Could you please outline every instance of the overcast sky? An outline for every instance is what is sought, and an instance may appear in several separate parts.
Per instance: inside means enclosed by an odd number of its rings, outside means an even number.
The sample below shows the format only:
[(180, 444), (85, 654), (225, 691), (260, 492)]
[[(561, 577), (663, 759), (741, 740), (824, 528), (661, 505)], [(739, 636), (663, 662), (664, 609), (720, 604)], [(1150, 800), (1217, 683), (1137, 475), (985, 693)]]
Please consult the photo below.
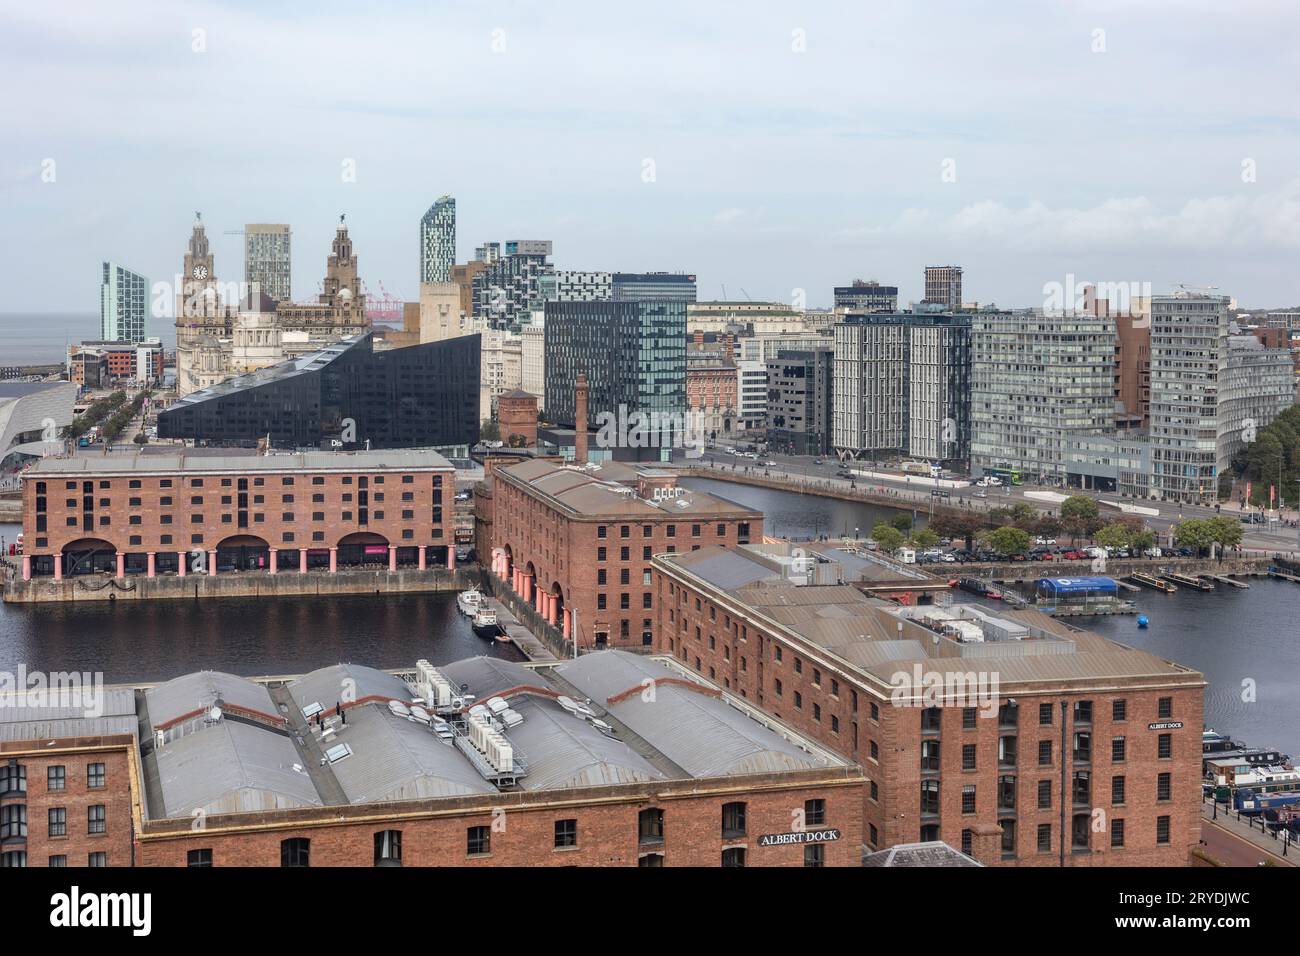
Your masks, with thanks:
[(695, 271), (703, 298), (789, 299), (802, 288), (810, 306), (830, 304), (832, 287), (859, 277), (899, 285), (901, 301), (921, 298), (925, 264), (962, 264), (968, 302), (1040, 306), (1045, 283), (1079, 279), (1218, 286), (1247, 306), (1300, 304), (1296, 265), (1300, 247), (1300, 7), (1293, 3), (1105, 2), (634, 2), (188, 3), (175, 0), (7, 0), (0, 12), (0, 266), (6, 311), (98, 310), (98, 263), (109, 258), (159, 281), (178, 273), (195, 210), (203, 211), (221, 279), (242, 279), (241, 227), (247, 222), (292, 223), (294, 298), (314, 298), (339, 212), (346, 212), (364, 281), (410, 300), (417, 296), (418, 218), (441, 193), (457, 198), (459, 261), (485, 240), (552, 238), (557, 268)]

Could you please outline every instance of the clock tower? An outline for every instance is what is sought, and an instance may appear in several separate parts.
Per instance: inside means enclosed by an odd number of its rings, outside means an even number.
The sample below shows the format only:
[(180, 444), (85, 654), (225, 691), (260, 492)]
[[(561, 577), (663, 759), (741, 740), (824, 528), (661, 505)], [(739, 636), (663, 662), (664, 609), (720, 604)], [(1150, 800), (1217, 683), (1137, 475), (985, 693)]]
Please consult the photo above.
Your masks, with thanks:
[(196, 213), (196, 218), (185, 258), (176, 315), (178, 327), (187, 320), (220, 318), (222, 310), (217, 288), (214, 261), (200, 213)]

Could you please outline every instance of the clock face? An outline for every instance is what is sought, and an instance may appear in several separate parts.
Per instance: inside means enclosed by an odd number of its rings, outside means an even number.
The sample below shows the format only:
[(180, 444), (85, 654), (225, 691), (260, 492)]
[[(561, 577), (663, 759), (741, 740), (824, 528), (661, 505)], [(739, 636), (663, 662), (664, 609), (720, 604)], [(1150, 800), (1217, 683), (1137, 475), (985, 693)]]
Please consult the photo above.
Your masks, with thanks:
[(208, 270), (206, 266), (198, 265), (193, 268), (192, 273), (193, 277), (200, 280), (208, 278)]

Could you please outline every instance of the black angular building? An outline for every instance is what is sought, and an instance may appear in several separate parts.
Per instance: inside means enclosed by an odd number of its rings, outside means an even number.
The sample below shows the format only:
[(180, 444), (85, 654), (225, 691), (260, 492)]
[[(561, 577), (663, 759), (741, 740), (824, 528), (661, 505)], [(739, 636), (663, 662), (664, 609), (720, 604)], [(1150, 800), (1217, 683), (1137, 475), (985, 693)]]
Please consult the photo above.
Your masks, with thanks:
[(369, 448), (473, 446), (479, 438), (480, 336), (472, 335), (390, 350), (374, 351), (372, 332), (350, 337), (317, 352), (233, 378), (185, 396), (158, 415), (159, 438), (188, 439), (207, 445), (251, 445), (269, 436), (272, 448)]

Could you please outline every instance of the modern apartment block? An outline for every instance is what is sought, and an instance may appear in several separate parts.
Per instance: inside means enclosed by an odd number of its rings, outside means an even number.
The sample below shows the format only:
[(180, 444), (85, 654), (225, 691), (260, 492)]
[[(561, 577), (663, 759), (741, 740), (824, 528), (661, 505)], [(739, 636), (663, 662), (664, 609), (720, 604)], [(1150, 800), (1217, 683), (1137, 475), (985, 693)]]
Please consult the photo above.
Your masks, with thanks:
[(31, 529), (22, 567), (23, 578), (52, 577), (55, 581), (105, 573), (115, 577), (200, 574), (213, 575), (231, 571), (299, 572), (343, 566), (426, 567), (426, 558), (454, 567), (454, 468), (436, 451), (313, 452), (300, 454), (158, 455), (138, 454), (41, 459), (23, 476), (23, 527)]
[(1257, 336), (1246, 334), (1229, 335), (1227, 362), (1219, 392), (1217, 467), (1220, 475), (1228, 469), (1234, 457), (1244, 450), (1254, 432), (1267, 426), (1283, 411), (1295, 403), (1295, 371), (1289, 348), (1268, 348)]
[(737, 364), (738, 389), (737, 394), (739, 421), (739, 428), (744, 431), (752, 431), (761, 430), (766, 427), (766, 420), (768, 391), (766, 362), (741, 360)]
[(961, 266), (929, 266), (925, 268), (925, 301), (940, 304), (947, 311), (960, 311), (963, 305), (962, 292), (962, 279), (963, 271)]
[(139, 343), (147, 337), (150, 309), (150, 283), (146, 277), (115, 263), (104, 261), (101, 268), (101, 340)]
[(247, 224), (244, 231), (245, 241), (245, 281), (250, 289), (255, 288), (275, 302), (283, 302), (291, 300), (291, 230), (288, 224)]
[(694, 303), (696, 299), (696, 275), (683, 273), (654, 272), (650, 273), (612, 273), (611, 297), (617, 301), (638, 301)]
[(1203, 678), (1197, 671), (1070, 626), (1038, 611), (927, 605), (900, 607), (862, 592), (863, 556), (830, 544), (820, 547), (762, 544), (655, 555), (655, 649), (862, 766), (868, 779), (864, 803), (864, 841), (869, 850), (938, 839), (991, 866), (1184, 866), (1200, 839)]
[(1228, 360), (1228, 297), (1183, 291), (1172, 295), (1153, 297), (1151, 316), (1151, 381), (1150, 426), (1152, 469), (1151, 494), (1165, 500), (1196, 502), (1212, 501), (1217, 497), (1219, 468), (1221, 462), (1219, 408), (1221, 387)]
[[(504, 243), (504, 253), (494, 258), (483, 259), (488, 265), (472, 278), (473, 317), (486, 321), (494, 328), (508, 328), (521, 325), (529, 320), (531, 312), (541, 309), (554, 267), (550, 260), (552, 245), (550, 241), (536, 240), (512, 240)], [(490, 257), (496, 253), (484, 248), (483, 253)]]
[(600, 272), (569, 270), (556, 270), (552, 275), (543, 277), (543, 298), (548, 301), (578, 301), (607, 300), (613, 298), (613, 275), (608, 272)]
[(1113, 469), (1099, 473), (1072, 459), (1091, 442), (1114, 446), (1116, 319), (1093, 314), (1049, 315), (1029, 311), (1013, 312), (982, 311), (971, 314), (972, 360), (970, 396), (972, 474), (982, 474), (993, 468), (1017, 469), (1034, 482), (1079, 487), (1113, 487), (1118, 475)]
[(804, 351), (828, 348), (833, 348), (834, 341), (832, 336), (813, 333), (786, 333), (782, 334), (766, 334), (740, 337), (736, 341), (739, 360), (765, 363), (777, 357), (780, 351)]
[(835, 354), (833, 347), (809, 350), (781, 350), (766, 363), (768, 392), (766, 418), (767, 431), (766, 437), (769, 450), (798, 455), (821, 455), (831, 451), (833, 408), (833, 375)]
[(858, 453), (899, 452), (938, 461), (964, 462), (968, 454), (970, 430), (971, 317), (966, 315), (922, 311), (907, 313), (877, 313), (847, 316), (833, 327), (835, 362), (833, 386), (834, 406), (831, 442), (836, 450)]
[[(659, 421), (686, 421), (686, 305), (680, 301), (606, 301), (545, 303), (545, 406), (549, 420), (567, 426), (598, 427), (598, 414), (643, 413), (659, 417)], [(575, 386), (579, 374), (585, 374), (589, 387), (588, 422), (576, 422)]]
[(447, 194), (438, 198), (421, 218), (419, 229), (420, 261), (420, 283), (452, 283), (452, 269), (456, 261), (456, 212), (455, 199)]
[(523, 326), (520, 332), (521, 348), (521, 389), (537, 397), (539, 410), (545, 409), (545, 343), (544, 312), (539, 319), (535, 314), (533, 323)]
[(843, 313), (896, 312), (898, 305), (898, 290), (896, 286), (884, 286), (874, 280), (866, 281), (857, 278), (850, 286), (834, 287), (834, 310)]

